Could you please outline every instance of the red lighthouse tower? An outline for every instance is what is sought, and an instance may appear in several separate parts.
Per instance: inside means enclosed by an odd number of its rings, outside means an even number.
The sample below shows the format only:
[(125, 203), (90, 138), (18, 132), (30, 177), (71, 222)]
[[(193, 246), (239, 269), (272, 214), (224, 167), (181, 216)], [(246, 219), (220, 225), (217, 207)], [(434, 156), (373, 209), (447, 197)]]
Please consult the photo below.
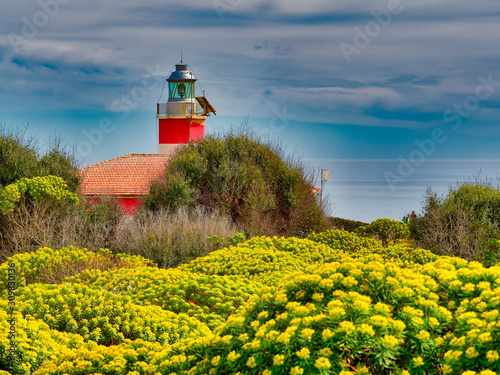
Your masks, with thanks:
[(171, 74), (167, 80), (168, 84), (169, 97), (167, 103), (157, 103), (157, 115), (159, 131), (159, 154), (172, 154), (179, 145), (199, 141), (205, 137), (205, 121), (211, 112), (215, 114), (215, 110), (204, 96), (200, 97), (195, 97), (195, 86), (196, 78), (193, 77), (193, 73), (189, 70), (189, 65), (182, 63), (176, 65), (176, 70)]

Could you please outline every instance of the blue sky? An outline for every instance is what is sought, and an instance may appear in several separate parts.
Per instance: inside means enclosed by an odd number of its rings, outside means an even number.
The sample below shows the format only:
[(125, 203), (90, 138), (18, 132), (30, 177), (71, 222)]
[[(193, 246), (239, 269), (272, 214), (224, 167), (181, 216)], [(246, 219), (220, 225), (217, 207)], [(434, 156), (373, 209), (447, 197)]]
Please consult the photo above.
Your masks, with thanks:
[[(470, 1), (466, 0), (378, 0), (370, 1), (344, 0), (265, 0), (132, 1), (60, 0), (3, 2), (0, 17), (0, 121), (8, 126), (28, 125), (28, 132), (43, 141), (55, 133), (77, 148), (83, 163), (88, 164), (131, 152), (157, 152), (155, 109), (164, 80), (180, 58), (180, 51), (197, 76), (202, 89), (218, 113), (207, 121), (207, 133), (223, 132), (245, 121), (259, 134), (281, 142), (289, 150), (308, 159), (403, 159), (413, 161), (422, 159), (500, 159), (498, 118), (500, 102), (500, 10), (497, 0)], [(103, 123), (108, 132), (99, 130)]]

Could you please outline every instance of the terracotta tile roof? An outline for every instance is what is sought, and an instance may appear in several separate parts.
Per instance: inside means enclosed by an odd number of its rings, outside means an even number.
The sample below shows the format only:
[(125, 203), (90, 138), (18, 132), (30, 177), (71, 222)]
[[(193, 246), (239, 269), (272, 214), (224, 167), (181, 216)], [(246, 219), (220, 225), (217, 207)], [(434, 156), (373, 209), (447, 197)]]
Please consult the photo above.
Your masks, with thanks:
[(79, 172), (82, 176), (81, 193), (85, 195), (109, 195), (132, 196), (143, 196), (148, 194), (150, 185), (152, 180), (160, 178), (165, 171), (170, 155), (164, 154), (127, 154), (105, 161), (88, 166), (79, 170)]

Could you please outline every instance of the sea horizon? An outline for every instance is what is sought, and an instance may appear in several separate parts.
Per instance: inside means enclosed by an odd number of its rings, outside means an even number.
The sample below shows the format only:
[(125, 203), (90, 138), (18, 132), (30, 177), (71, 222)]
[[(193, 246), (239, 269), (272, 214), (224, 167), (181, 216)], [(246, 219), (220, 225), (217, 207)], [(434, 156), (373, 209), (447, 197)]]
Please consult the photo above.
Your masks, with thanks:
[(414, 211), (418, 214), (422, 214), (422, 204), (426, 192), (428, 188), (439, 195), (444, 195), (459, 182), (466, 182), (478, 179), (496, 184), (500, 179), (500, 159), (427, 159), (416, 165), (402, 159), (325, 159), (304, 159), (315, 171), (316, 183), (320, 188), (319, 172), (321, 168), (329, 170), (331, 178), (324, 185), (323, 197), (326, 202), (328, 214), (335, 217), (370, 222), (378, 218), (388, 218), (400, 220), (405, 215)]

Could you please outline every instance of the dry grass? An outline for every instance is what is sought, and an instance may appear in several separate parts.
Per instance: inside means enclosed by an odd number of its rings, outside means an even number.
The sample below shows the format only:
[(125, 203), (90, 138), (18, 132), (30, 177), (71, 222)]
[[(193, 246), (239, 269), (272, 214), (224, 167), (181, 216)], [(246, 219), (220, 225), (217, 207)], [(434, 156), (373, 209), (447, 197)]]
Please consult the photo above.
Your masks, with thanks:
[(213, 243), (206, 238), (215, 234), (220, 238), (232, 235), (238, 231), (235, 225), (226, 218), (199, 208), (190, 211), (181, 209), (174, 213), (170, 214), (165, 210), (153, 211), (145, 211), (133, 216), (129, 215), (122, 216), (117, 225), (114, 244), (121, 252), (133, 255), (140, 255), (154, 261), (159, 267), (166, 268), (174, 267), (189, 260), (202, 256), (213, 250)]
[(232, 235), (239, 230), (228, 219), (215, 213), (200, 209), (182, 210), (172, 213), (162, 210), (154, 212), (146, 211), (140, 212), (136, 215), (122, 215), (113, 199), (103, 199), (101, 203), (89, 210), (85, 202), (72, 209), (50, 207), (42, 205), (21, 205), (12, 213), (1, 218), (0, 229), (0, 263), (16, 253), (29, 252), (45, 246), (56, 249), (72, 246), (97, 251), (101, 248), (108, 248), (114, 253), (124, 253), (143, 256), (152, 260), (160, 266), (166, 268), (173, 267), (196, 257), (205, 255), (214, 249), (214, 245), (207, 237), (216, 235), (220, 238)]

